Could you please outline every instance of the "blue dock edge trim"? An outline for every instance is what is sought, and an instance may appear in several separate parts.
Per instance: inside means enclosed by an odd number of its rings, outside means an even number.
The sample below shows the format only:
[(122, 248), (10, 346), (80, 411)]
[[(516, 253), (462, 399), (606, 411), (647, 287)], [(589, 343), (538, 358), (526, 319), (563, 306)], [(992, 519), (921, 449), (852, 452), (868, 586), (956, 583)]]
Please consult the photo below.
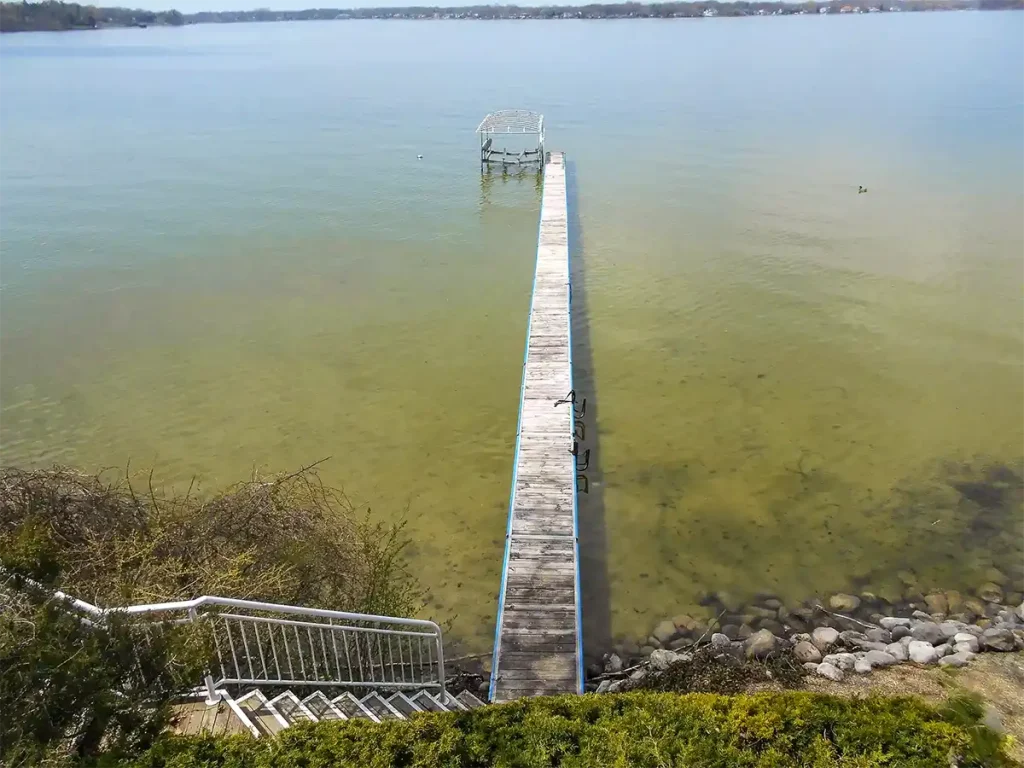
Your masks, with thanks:
[[(513, 463), (512, 482), (509, 497), (509, 505), (498, 607), (492, 655), (492, 668), (489, 687), (488, 699), (493, 701), (497, 679), (500, 635), (503, 620), (504, 602), (510, 555), (510, 549), (515, 497), (522, 426), (522, 416), (526, 382), (525, 378), (532, 324), (532, 310), (535, 297), (539, 259), (540, 234), (543, 210), (543, 195), (544, 189), (542, 182), (541, 203), (541, 210), (538, 215), (537, 236), (537, 254), (535, 258), (534, 273), (528, 315), (527, 331), (524, 346), (519, 407), (517, 422), (516, 444)], [(570, 368), (571, 366), (571, 343), (570, 345)]]
[[(573, 482), (572, 499), (575, 579), (575, 617), (577, 633), (576, 640), (577, 668), (577, 693), (584, 694), (584, 675), (582, 625), (579, 537), (577, 472), (576, 455), (571, 455)], [(569, 187), (569, 170), (563, 153), (563, 163), (566, 180), (567, 267), (568, 280), (567, 285), (569, 368), (570, 389), (575, 392), (573, 357), (572, 319), (572, 258), (573, 250), (571, 216), (569, 210), (570, 202)], [(572, 436), (575, 440), (575, 428), (576, 420), (575, 403), (570, 403)]]

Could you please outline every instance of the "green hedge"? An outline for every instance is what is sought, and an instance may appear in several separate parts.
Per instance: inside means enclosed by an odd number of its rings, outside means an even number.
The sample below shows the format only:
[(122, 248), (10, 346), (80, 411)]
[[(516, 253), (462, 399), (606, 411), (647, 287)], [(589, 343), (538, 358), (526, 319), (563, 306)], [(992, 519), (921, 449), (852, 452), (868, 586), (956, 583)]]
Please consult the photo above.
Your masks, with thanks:
[(364, 721), (321, 723), (287, 729), (277, 740), (240, 737), (168, 737), (131, 765), (135, 768), (296, 768), (415, 766), (437, 768), (474, 766), (592, 768), (607, 766), (626, 768), (682, 766), (689, 768), (720, 768), (804, 766), (816, 768), (931, 768), (1010, 765), (998, 737), (977, 724), (979, 709), (969, 703), (940, 711), (914, 698), (847, 699), (803, 692), (738, 695), (646, 693), (552, 697), (483, 708), (471, 712), (416, 716), (409, 721), (374, 724)]

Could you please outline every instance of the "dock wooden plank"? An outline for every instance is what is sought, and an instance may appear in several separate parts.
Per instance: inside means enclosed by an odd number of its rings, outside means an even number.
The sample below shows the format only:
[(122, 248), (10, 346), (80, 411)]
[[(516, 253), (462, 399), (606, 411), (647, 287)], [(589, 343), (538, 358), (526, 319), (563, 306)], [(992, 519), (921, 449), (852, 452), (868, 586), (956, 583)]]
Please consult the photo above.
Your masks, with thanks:
[(500, 702), (520, 697), (581, 691), (579, 634), (578, 565), (575, 520), (575, 457), (572, 453), (574, 420), (571, 403), (559, 403), (572, 388), (570, 337), (570, 286), (567, 209), (564, 156), (552, 152), (545, 171), (534, 286), (523, 373), (515, 473), (511, 496), (507, 548), (492, 674), (492, 699)]

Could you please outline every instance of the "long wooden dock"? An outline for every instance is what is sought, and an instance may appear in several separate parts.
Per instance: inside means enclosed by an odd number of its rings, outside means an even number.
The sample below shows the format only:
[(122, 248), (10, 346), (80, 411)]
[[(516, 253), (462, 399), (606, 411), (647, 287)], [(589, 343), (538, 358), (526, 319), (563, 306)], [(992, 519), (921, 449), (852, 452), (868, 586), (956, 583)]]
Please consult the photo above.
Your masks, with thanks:
[(565, 398), (573, 388), (572, 377), (568, 227), (564, 154), (552, 152), (545, 165), (536, 268), (524, 363), (517, 439), (491, 680), (491, 700), (501, 702), (525, 696), (583, 692), (575, 457), (573, 453), (575, 406)]

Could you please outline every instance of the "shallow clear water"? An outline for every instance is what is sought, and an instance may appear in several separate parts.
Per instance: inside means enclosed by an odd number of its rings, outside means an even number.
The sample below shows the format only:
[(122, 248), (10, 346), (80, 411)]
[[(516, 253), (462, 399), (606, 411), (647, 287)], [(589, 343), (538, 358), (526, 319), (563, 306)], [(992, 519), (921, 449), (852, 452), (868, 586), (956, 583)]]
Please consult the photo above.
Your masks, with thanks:
[(430, 595), (430, 611), (483, 649), (493, 632), (539, 201), (536, 178), (480, 178), (473, 127), (489, 110), (519, 105), (545, 112), (549, 148), (564, 149), (573, 165), (578, 223), (575, 271), (577, 382), (591, 401), (592, 491), (581, 506), (588, 636), (643, 634), (658, 617), (691, 610), (710, 589), (745, 597), (768, 590), (790, 601), (834, 590), (900, 591), (895, 572), (913, 572), (921, 587), (973, 589), (992, 564), (1019, 580), (1022, 510), (1011, 503), (979, 534), (974, 507), (949, 485), (987, 462), (1016, 465), (1024, 452), (1024, 339), (1021, 310), (1024, 263), (1024, 13), (958, 13), (633, 22), (366, 22), (241, 25), (5, 36), (0, 41), (0, 434), (5, 464), (156, 467), (158, 479), (175, 484), (196, 475), (209, 487), (330, 457), (321, 473), (384, 516), (408, 519), (414, 567)]

